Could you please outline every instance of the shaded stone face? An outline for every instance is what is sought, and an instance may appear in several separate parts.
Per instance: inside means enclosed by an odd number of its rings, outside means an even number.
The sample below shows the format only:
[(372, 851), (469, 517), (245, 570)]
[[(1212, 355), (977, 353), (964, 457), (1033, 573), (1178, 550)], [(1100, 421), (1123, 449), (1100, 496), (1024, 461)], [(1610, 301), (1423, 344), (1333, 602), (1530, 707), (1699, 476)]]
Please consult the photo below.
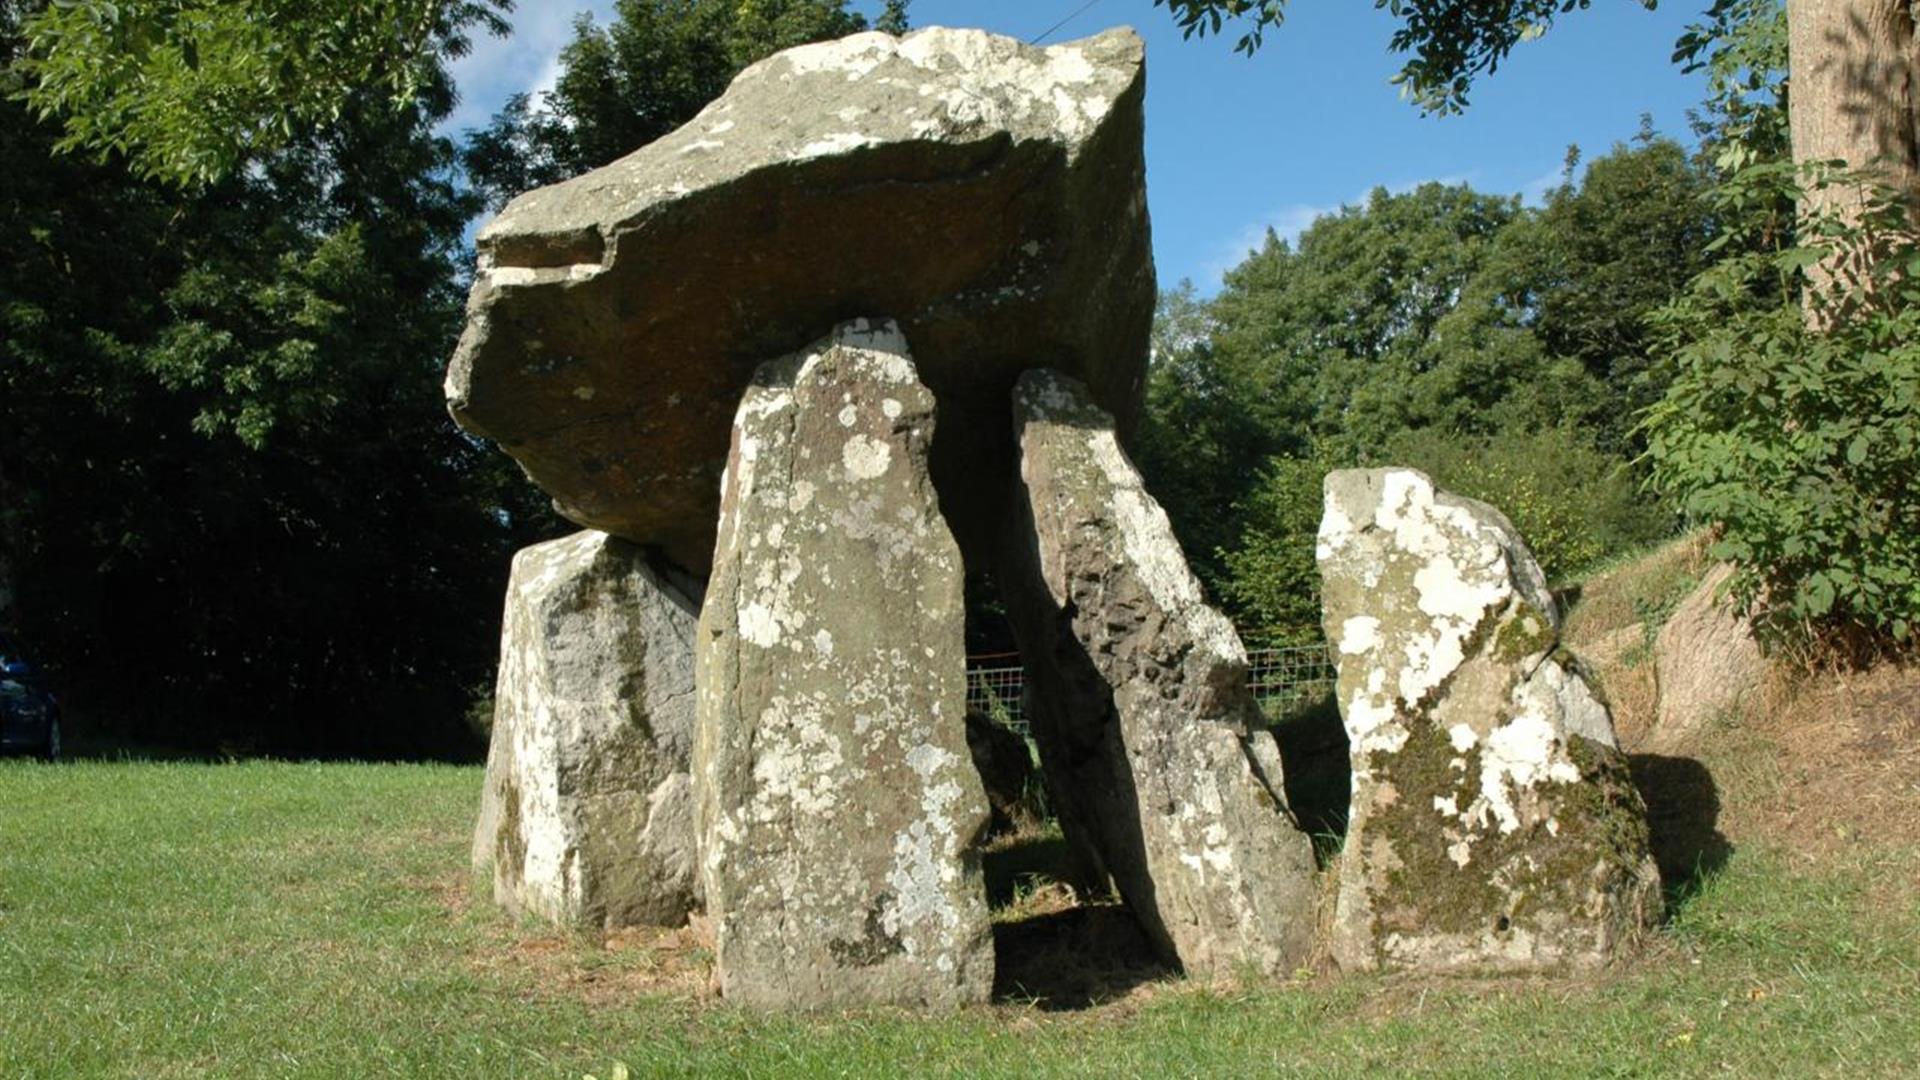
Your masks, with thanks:
[(983, 712), (970, 710), (965, 717), (966, 737), (972, 761), (982, 780), (990, 810), (990, 831), (995, 835), (1012, 831), (1022, 817), (1039, 818), (1028, 802), (1029, 790), (1034, 781), (1034, 766), (1026, 739), (1017, 732), (996, 722)]
[(695, 903), (696, 880), (690, 763), (694, 729), (693, 650), (699, 585), (649, 565), (641, 548), (593, 531), (523, 549), (514, 560), (507, 598), (488, 767), (473, 848), (474, 867), (491, 878), (495, 899), (511, 912), (574, 928), (682, 924)]
[(712, 556), (718, 484), (734, 407), (760, 361), (803, 347), (846, 319), (876, 311), (892, 313), (913, 343), (919, 375), (940, 399), (943, 421), (932, 468), (955, 521), (991, 521), (1011, 470), (1005, 398), (1020, 370), (1042, 363), (1079, 375), (1107, 408), (1129, 422), (1140, 402), (1154, 298), (1142, 155), (1143, 49), (1127, 30), (1040, 50), (982, 32), (933, 28), (899, 38), (873, 33), (787, 51), (745, 70), (725, 95), (685, 127), (598, 171), (517, 197), (477, 238), (481, 264), (469, 302), (467, 326), (447, 376), (447, 397), (461, 426), (499, 442), (572, 520), (655, 546), (698, 573)]
[(1323, 583), (1325, 630), (1339, 664), (1338, 701), (1351, 746), (1352, 798), (1333, 932), (1333, 953), (1344, 968), (1392, 966), (1518, 970), (1601, 963), (1653, 913), (1654, 870), (1649, 859), (1644, 807), (1630, 783), (1607, 710), (1558, 639), (1559, 615), (1537, 564), (1508, 520), (1490, 506), (1436, 491), (1427, 476), (1409, 469), (1343, 470), (1328, 475), (1316, 552)]
[(809, 350), (763, 366), (739, 405), (723, 495), (714, 569), (699, 629), (696, 773), (703, 874), (723, 994), (748, 1004), (816, 1007), (875, 1003), (944, 1006), (987, 1000), (993, 980), (993, 951), (976, 846), (987, 822), (987, 802), (966, 743), (961, 556), (940, 514), (926, 465), (935, 409), (895, 324), (849, 323)]
[(1086, 861), (1106, 871), (1163, 953), (1192, 973), (1225, 972), (1245, 964), (1271, 973), (1289, 970), (1307, 957), (1314, 924), (1314, 863), (1308, 839), (1285, 813), (1278, 754), (1267, 732), (1252, 730), (1258, 714), (1247, 685), (1245, 648), (1224, 616), (1206, 604), (1164, 515), (1119, 447), (1113, 421), (1076, 380), (1040, 369), (1022, 375), (1012, 401), (1024, 500), (1008, 541), (1001, 577), (1030, 674), (1029, 713), (1045, 773), (1065, 830)]

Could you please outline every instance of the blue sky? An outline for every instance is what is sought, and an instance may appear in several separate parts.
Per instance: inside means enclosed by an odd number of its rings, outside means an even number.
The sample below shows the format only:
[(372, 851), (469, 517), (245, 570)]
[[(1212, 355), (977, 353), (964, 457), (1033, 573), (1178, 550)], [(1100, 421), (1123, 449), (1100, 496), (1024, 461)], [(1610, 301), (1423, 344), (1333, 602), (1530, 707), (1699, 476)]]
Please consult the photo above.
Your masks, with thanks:
[[(1143, 33), (1148, 45), (1147, 161), (1156, 260), (1163, 288), (1190, 277), (1204, 294), (1272, 228), (1294, 235), (1316, 215), (1359, 200), (1375, 185), (1400, 190), (1425, 181), (1468, 182), (1481, 191), (1522, 194), (1534, 199), (1559, 178), (1567, 146), (1577, 142), (1588, 159), (1635, 135), (1646, 112), (1661, 132), (1686, 138), (1686, 112), (1704, 93), (1699, 76), (1683, 76), (1669, 61), (1672, 43), (1707, 1), (1668, 2), (1649, 13), (1632, 0), (1597, 0), (1591, 10), (1572, 13), (1542, 39), (1521, 45), (1498, 73), (1477, 83), (1465, 116), (1424, 117), (1388, 83), (1400, 60), (1385, 49), (1395, 21), (1363, 0), (1293, 0), (1287, 21), (1251, 60), (1231, 51), (1237, 34), (1184, 41), (1167, 12), (1146, 0), (1097, 0), (1047, 40), (1055, 43), (1124, 23)], [(511, 39), (477, 41), (474, 53), (454, 66), (463, 101), (450, 127), (478, 126), (512, 93), (551, 86), (556, 57), (578, 12), (592, 11), (604, 22), (612, 5), (520, 0)], [(913, 25), (976, 26), (1030, 40), (1082, 6), (1087, 0), (913, 0)], [(871, 12), (879, 5), (855, 0), (854, 7)]]

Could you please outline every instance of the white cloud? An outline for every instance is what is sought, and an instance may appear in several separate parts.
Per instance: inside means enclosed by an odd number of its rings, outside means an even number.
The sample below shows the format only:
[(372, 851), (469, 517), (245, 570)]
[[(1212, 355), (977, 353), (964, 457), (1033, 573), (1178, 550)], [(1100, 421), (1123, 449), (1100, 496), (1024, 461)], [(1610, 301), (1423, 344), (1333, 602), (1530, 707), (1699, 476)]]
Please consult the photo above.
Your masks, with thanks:
[(581, 13), (590, 11), (603, 26), (611, 17), (612, 0), (598, 0), (584, 4), (533, 0), (521, 3), (511, 17), (514, 32), (506, 39), (476, 34), (471, 53), (450, 65), (461, 102), (441, 128), (455, 134), (470, 128), (483, 126), (514, 93), (536, 93), (551, 88), (558, 75), (558, 54), (572, 36), (572, 24)]
[(1519, 192), (1525, 205), (1538, 207), (1544, 204), (1547, 193), (1559, 186), (1565, 177), (1565, 165), (1560, 165), (1526, 182), (1521, 188)]
[(1203, 266), (1202, 288), (1218, 284), (1226, 271), (1240, 264), (1250, 255), (1263, 247), (1269, 229), (1289, 244), (1296, 245), (1300, 234), (1319, 217), (1339, 211), (1339, 205), (1318, 205), (1298, 203), (1273, 211), (1257, 221), (1245, 225), (1229, 240), (1221, 244), (1215, 253)]

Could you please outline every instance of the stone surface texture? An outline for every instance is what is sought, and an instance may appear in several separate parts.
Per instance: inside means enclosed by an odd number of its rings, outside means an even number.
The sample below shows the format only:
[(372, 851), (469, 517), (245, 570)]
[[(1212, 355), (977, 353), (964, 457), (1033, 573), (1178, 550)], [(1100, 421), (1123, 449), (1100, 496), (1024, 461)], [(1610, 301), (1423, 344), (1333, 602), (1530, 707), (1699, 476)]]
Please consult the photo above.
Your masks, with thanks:
[(979, 31), (930, 28), (899, 38), (875, 32), (789, 50), (745, 69), (723, 96), (683, 128), (602, 169), (519, 196), (478, 234), (479, 268), (445, 389), (455, 418), (468, 430), (497, 440), (572, 520), (654, 546), (698, 572), (710, 558), (731, 413), (760, 361), (801, 349), (847, 318), (882, 311), (896, 318), (913, 344), (918, 372), (942, 403), (933, 471), (944, 497), (969, 507), (955, 521), (981, 519), (999, 504), (1012, 465), (1004, 400), (1020, 370), (1045, 363), (1078, 374), (1125, 424), (1139, 408), (1155, 294), (1142, 156), (1143, 45), (1130, 30), (1040, 49)]
[(1646, 742), (1649, 750), (1664, 751), (1681, 747), (1717, 717), (1740, 706), (1748, 696), (1758, 691), (1767, 673), (1767, 662), (1754, 636), (1751, 622), (1737, 613), (1725, 593), (1732, 567), (1722, 564), (1709, 571), (1698, 587), (1684, 599), (1660, 630), (1655, 640), (1654, 658), (1658, 692), (1657, 721)]
[(703, 876), (723, 996), (754, 1006), (828, 1007), (879, 1004), (949, 1007), (988, 999), (995, 963), (977, 847), (989, 812), (965, 739), (963, 568), (958, 548), (941, 517), (926, 463), (934, 428), (934, 398), (920, 382), (897, 325), (856, 320), (810, 348), (762, 367), (740, 403), (725, 481), (714, 567), (699, 630), (696, 772)]
[(513, 913), (578, 928), (682, 924), (696, 903), (697, 871), (690, 764), (694, 732), (694, 643), (700, 586), (680, 575), (651, 565), (641, 548), (590, 530), (525, 549), (514, 558), (507, 596), (490, 749), (473, 851), (474, 867), (490, 879), (496, 900)]
[(1485, 504), (1439, 492), (1424, 474), (1408, 469), (1341, 470), (1328, 475), (1316, 553), (1323, 582), (1325, 632), (1336, 653), (1339, 705), (1351, 746), (1352, 794), (1332, 935), (1334, 957), (1345, 968), (1522, 970), (1593, 965), (1606, 961), (1653, 913), (1657, 876), (1650, 860), (1645, 812), (1616, 742), (1608, 710), (1559, 641), (1557, 608), (1536, 562), (1506, 517)]
[(1009, 532), (1002, 581), (1029, 672), (1029, 717), (1056, 809), (1083, 861), (1108, 875), (1162, 954), (1192, 974), (1230, 973), (1247, 966), (1271, 973), (1295, 969), (1310, 952), (1315, 915), (1314, 861), (1308, 836), (1298, 830), (1285, 809), (1278, 750), (1262, 728), (1247, 683), (1245, 649), (1227, 618), (1206, 604), (1163, 513), (1120, 448), (1112, 419), (1076, 379), (1037, 369), (1021, 376), (1012, 401), (1024, 498)]

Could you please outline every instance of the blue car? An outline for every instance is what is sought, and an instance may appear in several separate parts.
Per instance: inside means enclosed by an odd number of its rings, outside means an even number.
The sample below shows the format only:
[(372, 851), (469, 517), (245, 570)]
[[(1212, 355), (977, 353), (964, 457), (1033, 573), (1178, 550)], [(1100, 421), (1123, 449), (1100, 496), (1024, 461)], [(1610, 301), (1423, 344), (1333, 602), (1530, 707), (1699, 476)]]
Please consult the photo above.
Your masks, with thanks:
[(54, 696), (41, 685), (36, 669), (7, 642), (0, 640), (0, 754), (32, 754), (50, 761), (58, 759), (61, 751), (60, 712)]

